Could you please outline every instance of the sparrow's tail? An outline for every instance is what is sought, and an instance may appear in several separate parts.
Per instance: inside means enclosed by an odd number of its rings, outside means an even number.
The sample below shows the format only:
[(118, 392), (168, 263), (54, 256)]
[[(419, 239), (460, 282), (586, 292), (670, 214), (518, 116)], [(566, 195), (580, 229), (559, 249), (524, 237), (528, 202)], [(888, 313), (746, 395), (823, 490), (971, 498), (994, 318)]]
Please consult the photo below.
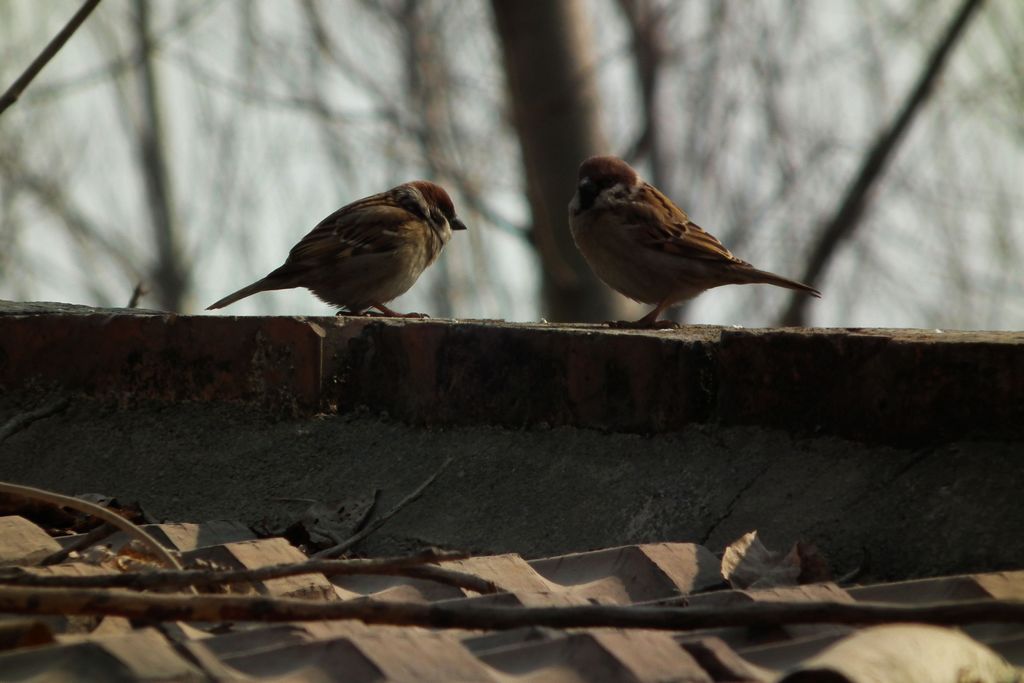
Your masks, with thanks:
[(211, 310), (225, 307), (239, 300), (259, 292), (289, 288), (295, 285), (284, 283), (278, 279), (271, 279), (271, 275), (266, 277), (236, 291), (208, 306), (206, 310)]
[(747, 284), (761, 283), (768, 284), (805, 292), (817, 298), (821, 298), (821, 292), (810, 286), (788, 278), (769, 272), (750, 267), (739, 269), (740, 283)]

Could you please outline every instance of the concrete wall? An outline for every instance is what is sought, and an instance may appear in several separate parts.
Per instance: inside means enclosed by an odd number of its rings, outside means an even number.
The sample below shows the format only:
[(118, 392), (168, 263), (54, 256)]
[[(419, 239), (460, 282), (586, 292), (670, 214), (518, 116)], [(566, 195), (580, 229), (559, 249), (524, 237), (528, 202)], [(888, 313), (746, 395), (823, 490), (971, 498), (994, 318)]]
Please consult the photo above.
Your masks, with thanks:
[(513, 551), (536, 556), (646, 541), (698, 541), (716, 550), (753, 527), (779, 547), (801, 538), (821, 545), (840, 574), (865, 562), (868, 576), (889, 578), (1020, 567), (1023, 558), (1020, 448), (1024, 430), (1024, 335), (880, 330), (739, 330), (699, 327), (669, 332), (608, 331), (597, 327), (339, 319), (186, 317), (48, 305), (0, 304), (0, 422), (58, 395), (71, 396), (70, 407), (0, 442), (0, 478), (76, 493), (95, 491), (139, 501), (156, 516), (185, 522), (227, 517), (252, 522), (293, 505), (280, 498), (347, 499), (383, 489), (382, 508), (390, 507), (453, 454), (457, 460), (426, 495), (371, 539), (365, 550), (383, 552), (434, 544), (483, 552)]

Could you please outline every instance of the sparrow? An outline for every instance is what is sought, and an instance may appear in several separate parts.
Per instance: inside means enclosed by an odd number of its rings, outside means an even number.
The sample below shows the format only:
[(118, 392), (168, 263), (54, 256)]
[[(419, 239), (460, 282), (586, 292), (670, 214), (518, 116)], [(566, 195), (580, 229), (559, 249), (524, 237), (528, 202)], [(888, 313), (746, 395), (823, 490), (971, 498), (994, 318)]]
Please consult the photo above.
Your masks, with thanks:
[(452, 200), (442, 187), (429, 181), (416, 180), (348, 204), (326, 217), (291, 249), (285, 263), (261, 279), (215, 302), (207, 310), (221, 308), (258, 292), (304, 287), (327, 304), (357, 315), (372, 307), (387, 317), (425, 317), (420, 313), (399, 314), (385, 305), (411, 288), (425, 269), (435, 261), (455, 230), (465, 230), (466, 226), (456, 215)]
[(656, 306), (638, 321), (611, 323), (618, 327), (653, 328), (675, 327), (674, 322), (657, 320), (665, 309), (721, 285), (763, 283), (803, 291), (820, 298), (819, 291), (807, 285), (757, 268), (733, 255), (719, 240), (691, 221), (686, 213), (656, 188), (644, 181), (630, 165), (615, 156), (596, 156), (585, 160), (579, 168), (577, 188), (569, 206), (569, 224), (575, 243), (595, 274), (614, 290), (633, 300)]

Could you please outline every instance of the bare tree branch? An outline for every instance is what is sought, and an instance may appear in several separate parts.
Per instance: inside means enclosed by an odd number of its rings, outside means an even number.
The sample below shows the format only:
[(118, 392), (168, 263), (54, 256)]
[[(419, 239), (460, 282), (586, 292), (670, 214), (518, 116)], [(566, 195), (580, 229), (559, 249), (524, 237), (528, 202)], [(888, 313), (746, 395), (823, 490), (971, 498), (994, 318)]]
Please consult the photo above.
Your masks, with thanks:
[(207, 589), (228, 584), (265, 581), (278, 578), (308, 574), (322, 574), (326, 576), (377, 575), (397, 575), (430, 580), (483, 593), (494, 593), (500, 590), (494, 583), (474, 575), (444, 567), (426, 566), (432, 563), (465, 559), (466, 553), (441, 551), (432, 549), (411, 556), (390, 558), (331, 560), (312, 560), (296, 563), (279, 564), (250, 569), (215, 571), (207, 569), (192, 569), (176, 571), (157, 570), (81, 576), (27, 573), (17, 568), (0, 569), (0, 584), (28, 587), (52, 588), (127, 588), (136, 590), (155, 589), (178, 589), (190, 586)]
[(0, 115), (18, 100), (24, 90), (45, 66), (57, 53), (77, 30), (96, 7), (101, 0), (87, 0), (82, 6), (28, 67), (25, 71), (0, 97)]
[(910, 605), (885, 603), (767, 602), (720, 607), (662, 607), (594, 605), (561, 607), (519, 607), (455, 603), (410, 603), (357, 600), (327, 602), (287, 598), (210, 595), (193, 596), (138, 593), (123, 590), (46, 588), (0, 586), (0, 612), (22, 614), (117, 615), (135, 619), (166, 621), (249, 621), (272, 622), (327, 620), (360, 620), (365, 623), (465, 629), (508, 629), (530, 626), (561, 628), (607, 627), (670, 630), (683, 630), (735, 626), (773, 626), (796, 623), (876, 624), (913, 622), (955, 625), (981, 622), (1016, 623), (1024, 621), (1024, 601), (1004, 600), (981, 600)]
[[(64, 95), (83, 91), (124, 75), (138, 66), (139, 55), (134, 50), (126, 53), (118, 53), (103, 62), (67, 77), (63, 80), (52, 80), (45, 84), (38, 84), (33, 91), (33, 97), (36, 101), (59, 98)], [(177, 13), (173, 22), (151, 37), (150, 43), (151, 49), (160, 49), (168, 43), (173, 43), (172, 39), (184, 33), (216, 8), (218, 2), (196, 2), (185, 10)], [(103, 26), (100, 21), (93, 26)]]
[[(899, 147), (905, 134), (933, 91), (933, 86), (942, 72), (953, 49), (962, 35), (975, 11), (982, 5), (983, 0), (965, 0), (926, 60), (923, 70), (901, 109), (889, 127), (880, 134), (866, 155), (854, 181), (850, 186), (838, 210), (821, 232), (813, 249), (801, 281), (813, 286), (818, 285), (824, 272), (843, 243), (850, 238), (859, 225), (871, 191), (885, 169), (887, 163)], [(790, 303), (779, 322), (785, 326), (804, 326), (807, 322), (807, 308), (808, 300), (807, 296), (791, 295)]]
[(335, 557), (343, 553), (373, 533), (404, 508), (421, 497), (426, 490), (455, 459), (449, 456), (435, 472), (424, 481), (412, 492), (400, 501), (396, 506), (345, 541), (339, 544), (315, 553), (312, 558), (317, 559)]
[[(95, 222), (73, 196), (73, 185), (51, 165), (47, 173), (38, 172), (31, 167), (28, 155), (22, 153), (17, 144), (0, 145), (0, 175), (6, 187), (21, 196), (35, 199), (42, 214), (50, 214), (62, 231), (70, 238), (75, 256), (84, 275), (82, 284), (100, 306), (116, 306), (120, 295), (112, 295), (101, 278), (94, 277), (96, 272), (118, 272), (130, 281), (142, 278), (143, 274), (137, 266), (138, 260), (130, 241), (114, 230), (111, 224)], [(53, 272), (51, 267), (42, 269), (51, 282), (61, 282), (65, 279)]]
[(145, 285), (145, 283), (140, 280), (134, 287), (127, 305), (127, 308), (132, 309), (137, 308), (142, 297), (148, 294), (148, 289)]
[(82, 249), (95, 248), (120, 267), (127, 277), (137, 280), (143, 275), (136, 266), (136, 258), (133, 252), (105, 226), (93, 222), (71, 199), (68, 187), (50, 174), (38, 173), (28, 166), (20, 151), (6, 145), (0, 152), (0, 171), (9, 185), (23, 189), (35, 195), (41, 206), (62, 222), (67, 232)]
[(54, 401), (39, 408), (16, 415), (0, 426), (0, 443), (37, 420), (41, 419), (62, 411), (70, 404), (70, 400), (66, 397), (60, 397)]

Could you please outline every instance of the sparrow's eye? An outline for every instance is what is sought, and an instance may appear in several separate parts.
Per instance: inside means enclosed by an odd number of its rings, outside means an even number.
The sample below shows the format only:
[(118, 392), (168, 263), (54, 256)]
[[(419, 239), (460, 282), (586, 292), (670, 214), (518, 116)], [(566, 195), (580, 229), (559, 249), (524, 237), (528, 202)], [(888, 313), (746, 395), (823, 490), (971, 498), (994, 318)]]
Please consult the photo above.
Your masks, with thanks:
[(590, 178), (585, 177), (580, 180), (578, 185), (579, 205), (579, 211), (586, 211), (592, 206), (598, 194), (598, 189)]

